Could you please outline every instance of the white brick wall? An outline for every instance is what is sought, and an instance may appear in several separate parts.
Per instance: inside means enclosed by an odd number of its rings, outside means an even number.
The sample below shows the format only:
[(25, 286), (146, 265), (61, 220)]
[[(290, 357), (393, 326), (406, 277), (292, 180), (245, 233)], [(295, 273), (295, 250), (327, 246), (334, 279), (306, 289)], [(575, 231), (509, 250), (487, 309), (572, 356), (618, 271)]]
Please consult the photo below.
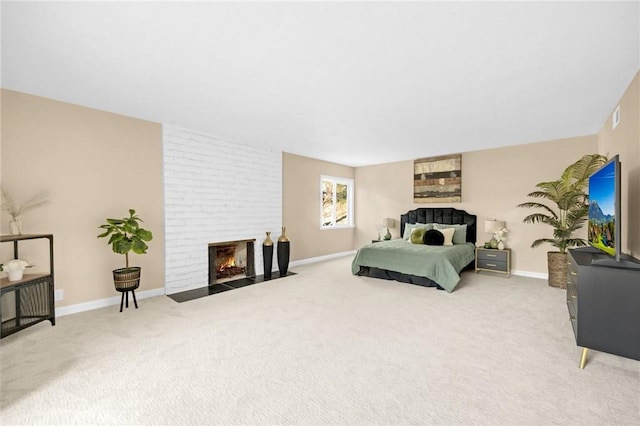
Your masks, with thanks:
[[(280, 234), (282, 217), (282, 153), (244, 144), (226, 141), (195, 131), (163, 125), (165, 209), (166, 293), (170, 294), (206, 286), (208, 278), (208, 243), (242, 239), (256, 239), (256, 274), (263, 274), (262, 248), (261, 244), (265, 237), (265, 231), (271, 231), (274, 242)], [(275, 258), (272, 264), (277, 265)]]

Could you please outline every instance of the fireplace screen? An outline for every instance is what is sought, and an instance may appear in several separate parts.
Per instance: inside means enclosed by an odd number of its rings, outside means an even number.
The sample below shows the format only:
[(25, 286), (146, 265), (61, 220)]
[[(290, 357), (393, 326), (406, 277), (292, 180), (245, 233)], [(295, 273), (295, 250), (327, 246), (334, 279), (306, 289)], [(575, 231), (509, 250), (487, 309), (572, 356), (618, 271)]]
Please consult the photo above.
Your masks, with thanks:
[(236, 241), (213, 243), (209, 244), (209, 285), (213, 285), (229, 281), (255, 276), (254, 255), (254, 240), (242, 240)]

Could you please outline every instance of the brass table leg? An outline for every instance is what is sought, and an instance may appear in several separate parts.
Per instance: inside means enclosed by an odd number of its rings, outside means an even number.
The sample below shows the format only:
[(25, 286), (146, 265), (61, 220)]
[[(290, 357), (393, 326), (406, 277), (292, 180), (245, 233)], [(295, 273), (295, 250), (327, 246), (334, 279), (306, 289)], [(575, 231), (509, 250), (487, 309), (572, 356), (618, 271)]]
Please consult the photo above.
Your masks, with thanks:
[(587, 359), (588, 352), (588, 348), (583, 348), (580, 364), (580, 368), (583, 369), (584, 369)]

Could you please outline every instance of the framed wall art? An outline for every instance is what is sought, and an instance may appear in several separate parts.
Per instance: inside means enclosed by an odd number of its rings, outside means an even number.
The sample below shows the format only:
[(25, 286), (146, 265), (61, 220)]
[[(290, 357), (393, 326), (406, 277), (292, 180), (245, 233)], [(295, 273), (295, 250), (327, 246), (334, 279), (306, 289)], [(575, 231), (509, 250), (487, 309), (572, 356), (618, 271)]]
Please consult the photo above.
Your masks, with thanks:
[(424, 158), (414, 160), (414, 203), (454, 203), (461, 202), (461, 168), (462, 158), (461, 154)]

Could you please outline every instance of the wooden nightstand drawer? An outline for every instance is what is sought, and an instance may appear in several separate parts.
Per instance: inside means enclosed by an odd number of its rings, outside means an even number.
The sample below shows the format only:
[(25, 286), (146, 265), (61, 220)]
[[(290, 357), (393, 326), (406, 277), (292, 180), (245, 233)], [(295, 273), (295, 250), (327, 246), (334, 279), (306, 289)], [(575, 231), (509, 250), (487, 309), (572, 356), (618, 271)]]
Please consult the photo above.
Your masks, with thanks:
[(477, 256), (479, 261), (480, 260), (496, 261), (507, 262), (507, 256), (508, 252), (503, 250), (481, 249), (483, 250), (478, 250)]

